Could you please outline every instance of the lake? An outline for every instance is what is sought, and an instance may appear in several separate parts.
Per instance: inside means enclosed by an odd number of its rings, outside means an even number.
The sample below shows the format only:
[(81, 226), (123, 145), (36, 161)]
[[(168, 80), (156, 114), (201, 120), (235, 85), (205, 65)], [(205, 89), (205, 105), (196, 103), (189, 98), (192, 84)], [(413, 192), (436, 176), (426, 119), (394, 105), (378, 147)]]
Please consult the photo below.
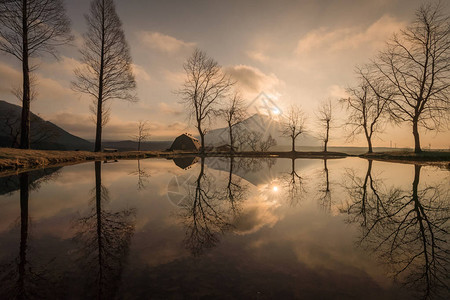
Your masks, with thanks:
[(153, 159), (86, 163), (58, 168), (52, 168), (0, 178), (0, 294), (2, 299), (30, 298), (55, 299), (180, 299), (184, 298), (313, 299), (448, 299), (450, 250), (448, 240), (450, 208), (450, 173), (448, 169), (431, 166), (370, 161), (358, 158), (323, 159), (200, 158), (186, 157), (173, 160)]

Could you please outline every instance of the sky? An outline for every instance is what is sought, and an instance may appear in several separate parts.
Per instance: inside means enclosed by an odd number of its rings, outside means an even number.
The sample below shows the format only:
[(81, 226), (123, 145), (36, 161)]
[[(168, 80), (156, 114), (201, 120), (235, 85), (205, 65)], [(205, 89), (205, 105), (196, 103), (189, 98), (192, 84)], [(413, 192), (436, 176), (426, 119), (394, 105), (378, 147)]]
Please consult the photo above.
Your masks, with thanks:
[[(268, 94), (281, 111), (294, 103), (301, 106), (308, 117), (310, 131), (314, 132), (317, 126), (314, 113), (320, 101), (328, 99), (335, 101), (346, 96), (345, 88), (356, 83), (355, 67), (366, 63), (378, 53), (392, 34), (407, 25), (414, 18), (414, 12), (423, 1), (415, 0), (345, 0), (337, 1), (325, 0), (295, 1), (289, 0), (271, 1), (267, 0), (237, 1), (169, 1), (116, 0), (116, 9), (122, 21), (126, 37), (130, 47), (137, 84), (139, 103), (111, 101), (111, 119), (104, 129), (104, 140), (130, 139), (136, 133), (138, 120), (149, 120), (152, 140), (167, 140), (187, 131), (195, 134), (176, 92), (184, 81), (183, 63), (196, 47), (205, 51), (222, 65), (237, 81), (248, 104), (262, 92)], [(77, 49), (82, 43), (82, 35), (86, 30), (84, 15), (89, 9), (89, 0), (65, 1), (75, 39), (73, 44), (59, 48), (59, 61), (49, 56), (33, 60), (38, 66), (35, 72), (38, 95), (32, 104), (32, 111), (60, 126), (71, 133), (87, 139), (94, 139), (95, 129), (90, 110), (91, 99), (72, 90), (71, 83), (74, 79), (73, 69), (79, 65), (80, 55)], [(19, 104), (11, 93), (11, 89), (21, 84), (20, 63), (10, 56), (0, 54), (0, 99)], [(375, 146), (386, 146), (413, 147), (412, 129), (406, 126), (390, 128), (375, 142)], [(450, 148), (450, 131), (441, 132), (422, 132), (422, 147)], [(350, 145), (339, 125), (345, 121), (345, 112), (337, 112), (338, 119), (331, 137), (330, 145)], [(351, 145), (364, 146), (363, 138), (351, 141)]]

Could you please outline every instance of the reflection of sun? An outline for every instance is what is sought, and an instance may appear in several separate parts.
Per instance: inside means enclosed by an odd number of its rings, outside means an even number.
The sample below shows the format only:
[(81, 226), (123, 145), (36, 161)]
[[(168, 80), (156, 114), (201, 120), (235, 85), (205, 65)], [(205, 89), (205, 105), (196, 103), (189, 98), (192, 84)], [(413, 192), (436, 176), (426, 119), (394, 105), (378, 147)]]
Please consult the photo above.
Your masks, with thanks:
[(278, 187), (277, 186), (273, 186), (272, 190), (274, 191), (272, 192), (277, 192), (278, 191)]

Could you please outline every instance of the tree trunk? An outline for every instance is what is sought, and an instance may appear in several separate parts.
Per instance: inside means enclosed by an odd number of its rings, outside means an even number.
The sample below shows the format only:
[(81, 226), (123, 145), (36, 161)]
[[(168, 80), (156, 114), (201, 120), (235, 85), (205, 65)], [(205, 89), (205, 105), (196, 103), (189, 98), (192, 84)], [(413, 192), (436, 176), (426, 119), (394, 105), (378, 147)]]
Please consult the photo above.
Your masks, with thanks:
[(324, 152), (327, 152), (327, 146), (329, 138), (329, 121), (327, 121), (326, 126), (326, 137), (324, 141)]
[(204, 135), (203, 131), (201, 127), (201, 122), (199, 121), (197, 121), (197, 127), (200, 137), (201, 142), (201, 146), (200, 153), (203, 154), (205, 153), (205, 146)]
[(415, 153), (419, 153), (422, 152), (420, 144), (420, 140), (418, 128), (418, 121), (415, 117), (413, 120), (413, 133), (415, 145), (414, 151)]
[(295, 138), (292, 138), (292, 152), (295, 152)]
[(234, 142), (233, 138), (232, 127), (230, 122), (228, 122), (229, 129), (230, 145), (230, 152), (233, 153), (234, 151)]
[[(96, 132), (95, 146), (94, 151), (96, 152), (100, 152), (101, 150), (102, 130), (102, 102), (99, 98), (97, 105), (97, 113)], [(102, 97), (100, 96), (99, 96), (100, 98)]]
[(28, 38), (28, 17), (27, 0), (22, 0), (22, 39), (23, 44), (22, 55), (23, 86), (22, 105), (21, 127), (20, 148), (23, 149), (29, 149), (30, 147), (30, 85), (29, 71)]
[(369, 135), (368, 130), (366, 127), (366, 125), (364, 125), (364, 131), (365, 135), (368, 145), (368, 153), (373, 153), (372, 143), (371, 139), (371, 135)]
[(141, 141), (139, 137), (138, 142), (138, 149), (136, 150), (140, 151)]
[(99, 88), (97, 102), (97, 115), (96, 134), (95, 147), (94, 152), (101, 152), (102, 131), (103, 121), (102, 115), (103, 93), (103, 82), (104, 70), (105, 34), (105, 10), (104, 3), (103, 1), (102, 10), (102, 39), (101, 44), (100, 63), (99, 84)]

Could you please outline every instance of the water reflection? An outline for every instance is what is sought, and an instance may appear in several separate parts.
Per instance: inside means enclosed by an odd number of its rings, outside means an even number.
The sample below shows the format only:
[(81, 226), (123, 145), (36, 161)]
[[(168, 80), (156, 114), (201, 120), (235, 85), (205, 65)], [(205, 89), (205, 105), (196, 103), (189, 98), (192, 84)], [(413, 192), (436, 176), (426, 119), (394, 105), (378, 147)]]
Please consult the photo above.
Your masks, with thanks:
[(286, 198), (289, 205), (294, 206), (298, 204), (302, 199), (306, 191), (304, 185), (304, 178), (299, 175), (295, 167), (295, 160), (293, 157), (291, 160), (291, 168), (290, 172), (286, 173), (285, 175), (281, 176), (281, 181), (285, 190)]
[(145, 189), (149, 182), (149, 179), (151, 176), (146, 170), (145, 168), (141, 168), (141, 160), (139, 159), (137, 159), (137, 167), (136, 171), (131, 172), (128, 174), (137, 176), (137, 190), (140, 191)]
[(450, 207), (448, 182), (434, 186), (420, 185), (420, 179), (421, 165), (414, 165), (414, 177), (411, 190), (405, 190), (395, 186), (388, 187), (380, 180), (374, 180), (372, 173), (372, 161), (369, 160), (366, 174), (364, 178), (358, 178), (352, 170), (348, 175), (347, 189), (351, 198), (351, 202), (345, 209), (349, 216), (349, 221), (358, 223), (363, 230), (360, 244), (377, 253), (381, 261), (386, 264), (393, 276), (411, 289), (418, 290), (420, 298), (425, 299), (448, 295), (450, 251), (447, 241), (449, 226)]
[(22, 173), (18, 175), (18, 186), (15, 185), (16, 181), (4, 178), (3, 182), (7, 182), (2, 192), (12, 193), (16, 189), (20, 189), (20, 238), (18, 255), (11, 261), (0, 265), (0, 294), (3, 298), (10, 299), (16, 299), (45, 298), (51, 295), (50, 289), (52, 284), (50, 282), (48, 270), (46, 270), (46, 265), (42, 264), (42, 260), (32, 260), (28, 254), (29, 248), (29, 228), (30, 224), (29, 207), (29, 196), (30, 190), (38, 190), (41, 183), (56, 177), (56, 168), (47, 172), (37, 171), (31, 177), (29, 173)]
[(92, 192), (93, 195), (90, 201), (92, 207), (90, 215), (79, 218), (76, 223), (77, 231), (75, 239), (80, 246), (77, 250), (78, 263), (81, 268), (80, 278), (84, 278), (86, 284), (84, 297), (91, 298), (106, 299), (110, 299), (114, 298), (118, 288), (124, 266), (126, 262), (128, 254), (130, 241), (135, 229), (135, 209), (127, 209), (115, 212), (106, 209), (106, 206), (110, 199), (108, 189), (102, 184), (101, 167), (102, 163), (98, 160), (95, 164), (95, 187)]
[[(440, 170), (437, 176), (431, 167), (412, 166), (382, 163), (353, 158), (344, 160), (272, 159), (265, 160), (231, 157), (227, 158), (189, 158), (175, 162), (155, 159), (104, 164), (100, 162), (67, 167), (40, 177), (31, 173), (0, 180), (4, 192), (0, 197), (0, 295), (2, 299), (33, 298), (119, 299), (138, 298), (331, 298), (340, 295), (357, 298), (378, 299), (410, 299), (409, 291), (419, 288), (418, 298), (445, 298), (448, 294), (449, 247), (447, 243), (450, 207), (447, 171)], [(173, 178), (178, 178), (177, 198), (169, 199), (167, 195)], [(400, 290), (392, 277), (407, 285), (408, 289)], [(385, 178), (381, 176), (383, 170), (388, 170)]]
[(323, 174), (324, 180), (322, 184), (320, 184), (317, 190), (318, 192), (319, 204), (322, 209), (328, 213), (330, 213), (332, 208), (332, 204), (331, 191), (330, 185), (329, 170), (327, 164), (327, 159), (323, 159), (323, 163), (324, 165), (323, 170)]
[[(205, 157), (200, 158), (200, 170), (197, 178), (192, 183), (185, 185), (186, 189), (186, 196), (180, 206), (180, 210), (179, 215), (186, 229), (185, 244), (194, 256), (202, 254), (204, 250), (215, 246), (219, 241), (219, 235), (230, 229), (233, 216), (232, 209), (227, 209), (222, 200), (223, 198), (215, 182), (215, 178), (208, 175), (205, 171)], [(235, 207), (235, 198), (231, 202), (231, 206)], [(227, 189), (227, 193), (234, 191)]]

